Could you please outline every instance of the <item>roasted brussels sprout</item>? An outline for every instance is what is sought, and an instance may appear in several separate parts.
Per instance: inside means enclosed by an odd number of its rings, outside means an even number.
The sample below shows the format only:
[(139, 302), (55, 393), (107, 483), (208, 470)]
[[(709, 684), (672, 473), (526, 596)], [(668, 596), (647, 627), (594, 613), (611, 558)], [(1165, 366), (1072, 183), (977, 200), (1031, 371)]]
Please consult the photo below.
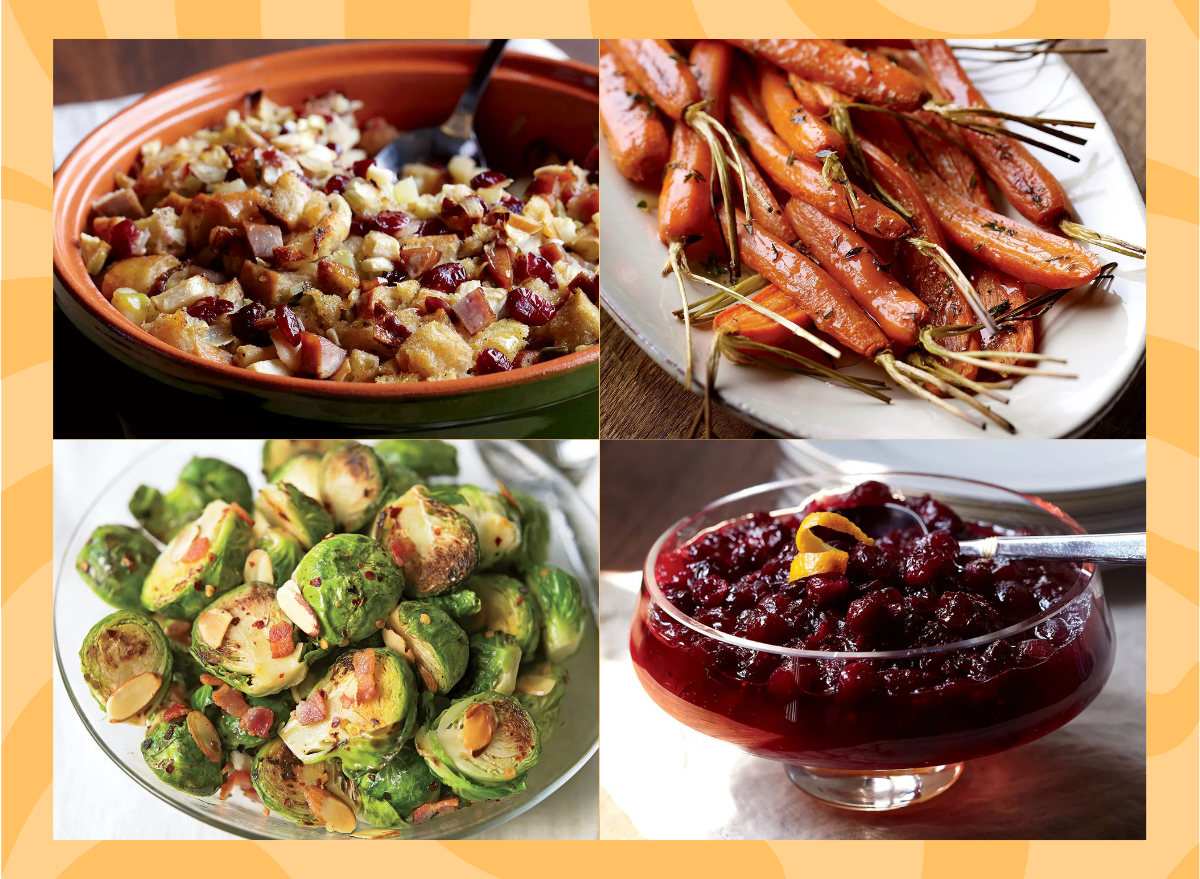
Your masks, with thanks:
[(382, 622), (398, 601), (404, 587), (404, 575), (381, 545), (365, 535), (339, 534), (318, 542), (302, 559), (293, 576), (305, 600), (319, 620), (319, 638), (326, 642), (324, 646), (358, 642), (377, 631), (376, 621)]
[(300, 762), (281, 738), (273, 738), (255, 752), (251, 770), (251, 781), (264, 806), (287, 820), (302, 826), (326, 826), (328, 830), (346, 833), (352, 832), (357, 824), (354, 813), (356, 804), (352, 786), (343, 775), (336, 760), (314, 761), (307, 765)]
[(191, 695), (190, 704), (194, 710), (203, 711), (213, 723), (220, 739), (226, 750), (240, 749), (248, 752), (260, 746), (277, 734), (289, 717), (291, 706), (288, 701), (280, 696), (264, 697), (249, 697), (244, 700), (250, 708), (266, 708), (272, 712), (273, 718), (267, 736), (259, 736), (248, 731), (244, 720), (222, 710), (213, 700), (214, 688), (210, 685), (202, 685)]
[(514, 698), (497, 693), (485, 692), (454, 702), (438, 719), (434, 727), (419, 729), (415, 745), (441, 783), (461, 796), (474, 801), (499, 799), (525, 789), (525, 776), (539, 760), (541, 747), (539, 733), (532, 719)]
[(306, 452), (314, 452), (321, 455), (345, 441), (333, 440), (265, 440), (262, 451), (262, 474), (271, 481), (275, 481), (273, 475), (284, 463), (294, 456)]
[(449, 506), (433, 498), (426, 487), (417, 484), (402, 496), (381, 509), (377, 515), (370, 533), (390, 554), (395, 563), (405, 571), (405, 595), (411, 598), (422, 598), (451, 591), (474, 571), (479, 555), (478, 540), (473, 526), (465, 516)]
[(521, 528), (518, 514), (512, 505), (500, 494), (486, 491), (474, 485), (439, 486), (431, 490), (434, 497), (452, 506), (468, 518), (477, 532), (479, 543), (479, 558), (478, 569), (482, 571), (517, 562), (520, 558)]
[(462, 677), (467, 668), (469, 648), (467, 635), (445, 612), (431, 604), (420, 601), (405, 601), (397, 605), (389, 615), (383, 633), (384, 645), (401, 656), (413, 655), (421, 679), (427, 689), (436, 693), (447, 693)]
[(588, 615), (582, 591), (578, 582), (573, 576), (562, 570), (551, 566), (540, 566), (527, 571), (525, 581), (539, 607), (543, 621), (542, 642), (546, 657), (554, 662), (562, 662), (577, 652), (584, 636)]
[(200, 613), (192, 627), (192, 654), (208, 672), (240, 691), (252, 696), (265, 696), (280, 692), (303, 680), (307, 672), (307, 665), (303, 658), (307, 643), (296, 643), (294, 626), (277, 601), (275, 588), (263, 582), (251, 582), (221, 595)]
[(413, 811), (424, 805), (436, 802), (441, 798), (441, 784), (412, 744), (405, 745), (381, 767), (352, 775), (361, 799), (363, 818), (377, 827), (405, 827), (412, 823)]
[(364, 650), (349, 650), (341, 654), (281, 730), (281, 738), (302, 762), (311, 763), (337, 755), (347, 770), (365, 770), (379, 767), (411, 736), (415, 726), (419, 697), (413, 673), (404, 659), (387, 649), (368, 648)]
[(141, 744), (141, 753), (147, 765), (159, 779), (175, 789), (197, 796), (209, 796), (222, 787), (224, 756), (220, 740), (212, 723), (203, 712), (192, 710), (163, 721), (151, 729)]
[(241, 470), (218, 459), (195, 457), (182, 469), (176, 486), (165, 495), (150, 486), (140, 486), (130, 500), (129, 509), (141, 526), (162, 542), (168, 542), (185, 526), (197, 518), (209, 503), (218, 500), (237, 505), (247, 511), (254, 499), (245, 475)]
[(311, 451), (299, 453), (290, 458), (272, 473), (269, 482), (274, 483), (287, 482), (299, 489), (311, 498), (319, 501), (321, 497), (320, 490), (320, 472), (322, 455), (316, 452)]
[(377, 454), (383, 461), (389, 470), (393, 468), (402, 468), (415, 472), (421, 479), (433, 476), (454, 476), (458, 475), (457, 450), (452, 444), (437, 440), (380, 440), (374, 447)]
[(309, 496), (291, 483), (283, 482), (268, 485), (260, 489), (255, 506), (256, 516), (271, 528), (279, 530), (296, 541), (306, 551), (327, 535), (333, 532), (335, 526), (331, 517), (319, 501)]
[(250, 550), (253, 522), (245, 511), (238, 506), (215, 500), (206, 506), (198, 519), (181, 530), (158, 557), (143, 583), (141, 598), (144, 608), (175, 619), (192, 620), (214, 595), (223, 592), (242, 581), (243, 567)]
[(82, 578), (102, 600), (115, 607), (131, 610), (141, 610), (141, 587), (158, 554), (157, 548), (145, 535), (135, 529), (120, 525), (105, 525), (97, 528), (91, 535), (77, 557), (76, 569)]
[(454, 693), (455, 698), (463, 698), (490, 691), (508, 695), (513, 694), (522, 657), (520, 646), (512, 635), (502, 632), (488, 632), (472, 635), (469, 640), (470, 653), (467, 671)]
[(172, 620), (158, 613), (154, 618), (166, 636), (173, 658), (173, 668), (172, 675), (174, 682), (181, 686), (185, 691), (189, 691), (198, 685), (200, 675), (206, 671), (191, 654), (191, 632), (193, 624), (189, 621)]
[(549, 740), (557, 726), (561, 712), (563, 698), (567, 688), (568, 676), (565, 668), (554, 662), (544, 661), (523, 664), (519, 670), (513, 695), (526, 710), (537, 726), (543, 745)]
[(380, 505), (386, 501), (386, 475), (382, 462), (370, 447), (357, 443), (349, 442), (326, 453), (322, 459), (320, 473), (320, 497), (326, 508), (332, 515), (336, 527), (344, 531), (357, 532), (371, 524)]
[(508, 632), (516, 639), (524, 657), (531, 657), (539, 644), (541, 618), (540, 609), (530, 593), (529, 587), (517, 580), (502, 574), (477, 574), (468, 579), (467, 587), (478, 595), (482, 604), (482, 616), (483, 626), (486, 631)]
[(447, 613), (461, 625), (463, 621), (471, 619), (481, 611), (483, 605), (475, 593), (465, 588), (454, 592), (442, 595), (425, 597), (423, 600), (435, 605)]
[(275, 583), (281, 584), (292, 578), (293, 573), (306, 552), (299, 542), (280, 529), (268, 528), (259, 536), (258, 548), (267, 553), (271, 563)]
[(107, 711), (110, 722), (122, 722), (142, 715), (153, 709), (166, 692), (171, 680), (173, 665), (173, 657), (165, 635), (157, 623), (147, 615), (135, 611), (119, 610), (100, 620), (86, 635), (79, 651), (82, 674), (94, 698)]
[(536, 498), (518, 489), (514, 489), (509, 492), (517, 504), (521, 525), (521, 562), (526, 568), (544, 564), (548, 556), (551, 536), (550, 516), (547, 510)]

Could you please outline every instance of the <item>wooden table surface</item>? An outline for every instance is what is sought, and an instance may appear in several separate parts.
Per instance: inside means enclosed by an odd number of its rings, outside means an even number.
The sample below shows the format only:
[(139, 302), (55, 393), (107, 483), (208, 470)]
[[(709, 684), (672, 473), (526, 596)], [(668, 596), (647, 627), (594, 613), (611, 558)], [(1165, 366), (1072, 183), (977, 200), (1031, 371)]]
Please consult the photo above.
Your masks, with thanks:
[[(603, 353), (601, 371), (601, 436), (605, 438), (678, 438), (686, 436), (701, 399), (685, 391), (680, 383), (657, 366), (622, 330), (606, 312), (602, 314), (601, 340)], [(1071, 40), (1063, 45), (1080, 46), (1104, 45), (1110, 50), (1104, 55), (1064, 55), (1091, 94), (1115, 134), (1144, 198), (1146, 182), (1145, 137), (1146, 112), (1145, 42), (1141, 40)], [(1086, 436), (1092, 438), (1143, 438), (1146, 434), (1146, 395), (1144, 365), (1107, 415)], [(714, 435), (723, 438), (763, 437), (764, 433), (715, 406)]]

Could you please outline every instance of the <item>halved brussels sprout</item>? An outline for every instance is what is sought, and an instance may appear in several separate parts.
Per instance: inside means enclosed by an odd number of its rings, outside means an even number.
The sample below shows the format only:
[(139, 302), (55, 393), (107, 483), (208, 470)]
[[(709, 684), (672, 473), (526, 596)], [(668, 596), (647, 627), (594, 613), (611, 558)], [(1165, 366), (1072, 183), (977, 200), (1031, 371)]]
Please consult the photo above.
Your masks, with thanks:
[[(222, 769), (224, 758), (219, 746), (220, 742), (210, 721), (202, 712), (192, 711), (154, 726), (141, 744), (141, 753), (147, 765), (160, 780), (177, 790), (197, 796), (207, 796), (217, 792), (223, 781)], [(205, 753), (215, 745), (208, 738), (208, 731), (212, 731), (212, 737), (217, 748), (215, 761), (211, 753)]]
[(139, 530), (120, 525), (103, 525), (94, 530), (77, 557), (76, 568), (79, 574), (102, 600), (116, 607), (131, 610), (140, 610), (142, 584), (158, 555), (158, 548)]
[(423, 805), (438, 801), (441, 796), (441, 784), (412, 744), (406, 744), (381, 767), (352, 775), (361, 798), (363, 818), (378, 827), (408, 827), (411, 821), (413, 811)]
[(192, 625), (191, 621), (172, 620), (160, 614), (156, 614), (154, 618), (166, 636), (173, 658), (172, 678), (186, 691), (190, 691), (199, 684), (199, 675), (206, 671), (191, 654), (191, 633)]
[(241, 507), (220, 501), (211, 501), (197, 520), (181, 530), (158, 557), (143, 584), (141, 598), (143, 607), (175, 619), (192, 620), (213, 596), (241, 583), (244, 563), (250, 550), (253, 521)]
[(386, 474), (382, 462), (370, 447), (352, 441), (328, 452), (322, 458), (320, 474), (320, 497), (326, 508), (332, 515), (336, 526), (343, 531), (356, 532), (371, 524), (380, 505), (386, 501)]
[(271, 481), (275, 481), (272, 474), (288, 460), (298, 454), (306, 452), (314, 452), (321, 455), (345, 441), (335, 440), (265, 440), (262, 451), (262, 474)]
[(525, 777), (539, 759), (541, 746), (539, 732), (531, 717), (513, 697), (491, 692), (486, 692), (454, 702), (440, 717), (433, 728), (419, 730), (416, 739), (417, 750), (443, 784), (461, 796), (474, 801), (498, 799), (525, 790)]
[(468, 518), (477, 532), (479, 543), (479, 560), (478, 569), (482, 571), (517, 562), (520, 558), (521, 530), (519, 515), (513, 506), (500, 494), (486, 491), (474, 485), (458, 485), (454, 486), (438, 486), (430, 491), (434, 497), (452, 506)]
[(533, 599), (529, 587), (514, 578), (499, 574), (477, 574), (468, 579), (467, 587), (478, 595), (482, 604), (482, 616), (483, 628), (487, 631), (507, 632), (516, 639), (524, 657), (531, 657), (538, 646), (540, 634), (541, 616), (537, 601)]
[(545, 507), (533, 496), (518, 489), (512, 489), (510, 493), (518, 506), (521, 525), (521, 562), (527, 567), (544, 564), (548, 556), (551, 537), (550, 517)]
[(469, 620), (481, 611), (483, 605), (475, 593), (465, 588), (454, 592), (442, 595), (425, 597), (424, 600), (440, 608), (462, 626), (463, 622)]
[(245, 473), (232, 465), (215, 458), (193, 457), (180, 473), (179, 481), (196, 487), (201, 490), (207, 501), (222, 500), (227, 503), (240, 505), (243, 509), (248, 510), (253, 502), (253, 494)]
[(380, 440), (375, 445), (375, 451), (389, 469), (396, 467), (403, 468), (414, 472), (423, 478), (433, 476), (454, 476), (458, 474), (457, 451), (454, 445), (438, 440)]
[(439, 693), (446, 693), (461, 679), (467, 667), (469, 650), (467, 634), (445, 612), (431, 604), (420, 601), (401, 602), (389, 615), (383, 634), (384, 643), (388, 648), (401, 655), (411, 652), (415, 660), (420, 677), (428, 690)]
[(307, 672), (307, 664), (303, 658), (307, 645), (303, 640), (296, 644), (296, 633), (292, 622), (280, 607), (274, 586), (261, 582), (251, 582), (221, 595), (200, 613), (192, 627), (192, 654), (207, 671), (248, 696), (265, 696), (277, 693), (303, 680)]
[(293, 576), (303, 596), (317, 616), (320, 623), (319, 637), (327, 646), (360, 641), (377, 631), (376, 621), (382, 622), (399, 600), (404, 587), (404, 575), (381, 545), (363, 534), (338, 534), (317, 543), (302, 559)]
[(450, 591), (469, 576), (478, 561), (479, 549), (476, 533), (469, 520), (459, 512), (433, 498), (426, 487), (417, 484), (402, 496), (379, 511), (369, 534), (386, 548), (397, 565), (403, 568), (405, 575), (405, 594), (411, 598), (422, 598)]
[(306, 551), (335, 529), (334, 522), (321, 503), (290, 483), (283, 482), (267, 485), (260, 489), (254, 510), (259, 520), (293, 538)]
[(562, 662), (577, 652), (585, 634), (588, 615), (583, 594), (578, 581), (568, 573), (552, 566), (540, 566), (527, 571), (525, 581), (538, 604), (543, 620), (542, 641), (546, 657), (555, 662)]
[[(281, 738), (302, 762), (313, 763), (337, 755), (347, 770), (365, 770), (379, 767), (411, 736), (415, 726), (419, 697), (413, 673), (404, 659), (387, 649), (370, 648), (366, 651), (349, 650), (340, 655), (310, 694), (306, 702), (319, 698), (320, 717), (307, 724), (308, 711), (303, 703), (280, 732)], [(362, 684), (356, 672), (356, 653), (373, 653), (373, 693), (360, 702), (357, 697)]]
[(327, 823), (313, 813), (312, 802), (327, 796), (334, 796), (353, 811), (358, 809), (354, 787), (344, 776), (336, 760), (315, 761), (306, 765), (298, 760), (281, 738), (271, 739), (256, 752), (251, 767), (251, 781), (264, 806), (287, 820), (302, 826), (320, 826)]
[(274, 483), (286, 482), (295, 486), (311, 498), (320, 501), (320, 475), (322, 454), (313, 451), (298, 453), (290, 458), (270, 475), (269, 482)]
[(277, 734), (289, 717), (292, 706), (282, 695), (269, 697), (247, 697), (246, 702), (250, 708), (258, 707), (270, 709), (274, 717), (267, 737), (261, 737), (248, 732), (237, 717), (222, 710), (212, 699), (214, 688), (210, 685), (202, 685), (191, 695), (190, 704), (194, 710), (203, 711), (213, 723), (224, 748), (230, 751), (240, 749), (248, 752), (262, 745), (270, 738)]
[(195, 457), (181, 471), (176, 487), (165, 495), (150, 486), (140, 486), (130, 500), (129, 509), (141, 526), (161, 541), (168, 542), (184, 527), (198, 517), (207, 505), (216, 500), (238, 505), (247, 511), (254, 499), (244, 472), (218, 459)]
[(548, 741), (558, 724), (568, 681), (567, 670), (555, 662), (541, 661), (524, 664), (520, 667), (513, 695), (529, 714), (537, 726), (543, 744)]
[(462, 698), (490, 691), (508, 695), (513, 694), (522, 657), (520, 646), (514, 637), (504, 632), (488, 632), (472, 635), (469, 640), (470, 653), (467, 671), (454, 694), (455, 698)]
[[(143, 715), (154, 708), (166, 692), (171, 680), (173, 665), (173, 656), (163, 631), (151, 617), (135, 611), (119, 610), (103, 618), (91, 628), (85, 637), (79, 652), (82, 673), (89, 690), (101, 707), (108, 711), (110, 699), (118, 689), (135, 678), (142, 678), (134, 687), (143, 694), (136, 699), (143, 704), (131, 706), (134, 710), (112, 719), (122, 721)], [(146, 675), (156, 675), (160, 681), (156, 687), (149, 687)]]
[(257, 548), (265, 551), (270, 559), (275, 583), (281, 584), (292, 578), (293, 573), (306, 552), (299, 542), (281, 530), (274, 528), (268, 528), (259, 536)]

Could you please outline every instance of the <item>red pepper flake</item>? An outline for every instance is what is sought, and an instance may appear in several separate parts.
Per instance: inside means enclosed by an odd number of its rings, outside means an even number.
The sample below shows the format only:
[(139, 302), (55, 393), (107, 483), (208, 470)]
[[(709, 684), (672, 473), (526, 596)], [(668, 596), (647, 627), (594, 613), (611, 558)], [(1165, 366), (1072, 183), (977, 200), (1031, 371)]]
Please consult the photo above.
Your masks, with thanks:
[(251, 625), (256, 628), (261, 629), (265, 627), (268, 621), (264, 620), (257, 620)]
[(310, 585), (317, 588), (321, 586), (322, 582), (321, 578), (317, 577), (310, 580)]
[(364, 574), (365, 578), (369, 580), (374, 580), (376, 576), (374, 572), (370, 571), (366, 571)]

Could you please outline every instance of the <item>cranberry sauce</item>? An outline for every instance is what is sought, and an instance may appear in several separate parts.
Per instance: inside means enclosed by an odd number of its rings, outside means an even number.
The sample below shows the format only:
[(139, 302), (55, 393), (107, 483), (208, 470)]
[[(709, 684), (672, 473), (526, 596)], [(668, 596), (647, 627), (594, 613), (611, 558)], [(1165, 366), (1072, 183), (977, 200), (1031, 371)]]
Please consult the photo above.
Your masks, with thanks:
[[(1050, 732), (1079, 713), (1099, 691), (1112, 664), (1112, 636), (1104, 608), (1090, 592), (1067, 601), (1082, 573), (1076, 564), (1020, 561), (1001, 564), (960, 557), (957, 542), (1002, 532), (992, 526), (965, 523), (952, 509), (928, 496), (898, 500), (879, 482), (865, 482), (844, 495), (820, 498), (795, 515), (754, 514), (707, 531), (656, 560), (655, 577), (663, 592), (680, 610), (714, 629), (766, 644), (833, 652), (892, 651), (948, 645), (1015, 625), (1048, 610), (1061, 612), (1011, 639), (992, 640), (983, 647), (936, 650), (901, 659), (799, 659), (720, 643), (681, 624), (652, 602), (643, 588), (631, 635), (631, 653), (641, 681), (660, 706), (699, 731), (736, 743), (761, 756), (833, 768), (912, 768), (959, 761), (1012, 747)], [(898, 501), (917, 512), (931, 532), (893, 531), (869, 546), (830, 531), (820, 534), (827, 543), (850, 553), (846, 574), (819, 574), (789, 583), (796, 531), (804, 514)]]

